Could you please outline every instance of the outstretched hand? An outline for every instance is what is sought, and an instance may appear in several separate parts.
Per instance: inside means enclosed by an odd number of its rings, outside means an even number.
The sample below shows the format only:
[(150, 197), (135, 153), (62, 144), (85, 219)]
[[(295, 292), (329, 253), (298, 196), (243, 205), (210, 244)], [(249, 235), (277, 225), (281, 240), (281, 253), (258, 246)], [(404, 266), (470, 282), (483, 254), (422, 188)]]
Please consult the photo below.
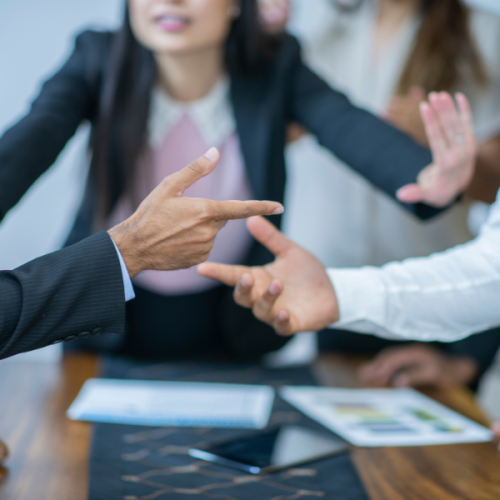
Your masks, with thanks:
[(227, 285), (235, 287), (234, 296), (236, 302), (243, 307), (250, 308), (258, 319), (274, 327), (277, 333), (284, 335), (291, 335), (300, 331), (319, 330), (338, 320), (338, 308), (334, 289), (322, 264), (311, 254), (285, 237), (276, 227), (262, 217), (255, 217), (248, 220), (247, 225), (253, 236), (273, 253), (277, 257), (273, 263), (259, 267), (234, 266), (211, 263), (205, 263), (198, 266), (198, 272), (203, 276), (217, 280)]
[(462, 94), (456, 94), (458, 109), (450, 95), (445, 92), (429, 94), (429, 102), (420, 103), (420, 110), (427, 136), (433, 156), (433, 163), (421, 171), (416, 183), (405, 186), (398, 190), (397, 195), (399, 200), (408, 203), (422, 202), (438, 207), (443, 207), (453, 202), (457, 196), (467, 188), (473, 178), (477, 148), (474, 134), (471, 111), (466, 97)]

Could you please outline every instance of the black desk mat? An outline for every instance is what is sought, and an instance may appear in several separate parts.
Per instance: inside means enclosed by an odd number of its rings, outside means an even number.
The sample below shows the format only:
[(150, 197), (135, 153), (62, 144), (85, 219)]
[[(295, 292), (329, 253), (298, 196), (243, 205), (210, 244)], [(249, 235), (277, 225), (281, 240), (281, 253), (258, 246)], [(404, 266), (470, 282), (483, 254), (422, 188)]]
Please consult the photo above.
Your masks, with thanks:
[[(90, 481), (89, 500), (200, 500), (204, 499), (233, 500), (291, 500), (304, 499), (369, 500), (348, 453), (266, 476), (255, 476), (191, 458), (187, 453), (189, 447), (220, 439), (230, 438), (249, 431), (242, 430), (193, 428), (158, 428), (127, 425), (95, 424), (90, 462)], [(104, 364), (103, 377), (113, 378), (264, 384), (278, 388), (284, 385), (316, 385), (309, 368), (267, 369), (254, 365), (238, 365), (179, 363), (147, 364), (109, 357)], [(325, 429), (297, 411), (277, 396), (269, 425), (295, 423), (315, 429)]]

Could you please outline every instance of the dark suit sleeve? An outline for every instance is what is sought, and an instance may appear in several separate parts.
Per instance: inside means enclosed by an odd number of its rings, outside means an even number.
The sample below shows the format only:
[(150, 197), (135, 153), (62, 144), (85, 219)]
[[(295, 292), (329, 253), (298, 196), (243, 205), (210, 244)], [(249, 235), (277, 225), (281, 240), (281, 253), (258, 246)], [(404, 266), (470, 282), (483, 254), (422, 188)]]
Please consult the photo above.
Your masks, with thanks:
[[(315, 135), (321, 144), (330, 150), (339, 158), (376, 186), (394, 198), (397, 190), (406, 184), (413, 183), (422, 169), (432, 162), (432, 157), (428, 149), (421, 147), (405, 134), (368, 112), (356, 107), (341, 93), (333, 89), (302, 63), (299, 46), (295, 39), (290, 39), (287, 44), (294, 60), (292, 65), (293, 71), (290, 80), (291, 103), (290, 118), (298, 122)], [(403, 204), (418, 217), (425, 219), (436, 215), (440, 210), (421, 204)]]
[(86, 32), (77, 37), (75, 48), (71, 56), (61, 69), (43, 85), (40, 93), (33, 103), (28, 114), (5, 133), (0, 140), (0, 220), (14, 206), (37, 179), (42, 174), (52, 165), (69, 140), (75, 133), (82, 121), (89, 119), (95, 114), (98, 101), (99, 78), (98, 64), (93, 63), (103, 56), (98, 53), (104, 51), (111, 35), (104, 33)]
[(123, 279), (119, 259), (111, 238), (103, 231), (77, 244), (30, 262), (13, 271), (0, 271), (0, 359), (60, 342), (105, 333), (123, 333), (125, 323), (125, 303)]

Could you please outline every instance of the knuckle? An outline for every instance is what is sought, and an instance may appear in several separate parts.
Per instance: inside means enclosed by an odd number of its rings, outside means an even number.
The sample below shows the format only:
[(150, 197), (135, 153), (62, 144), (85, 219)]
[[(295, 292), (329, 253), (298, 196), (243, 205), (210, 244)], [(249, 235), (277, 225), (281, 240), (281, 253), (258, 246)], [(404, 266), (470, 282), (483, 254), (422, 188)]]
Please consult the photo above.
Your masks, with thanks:
[(202, 175), (205, 173), (206, 169), (201, 159), (197, 159), (192, 162), (188, 165), (189, 170), (193, 172), (196, 175)]
[[(212, 227), (208, 226), (205, 226), (200, 229), (200, 234), (199, 236), (200, 242), (208, 245), (212, 243), (217, 233)], [(211, 244), (210, 247), (212, 246)]]
[(201, 199), (198, 201), (198, 205), (199, 215), (200, 219), (204, 221), (211, 220), (212, 216), (211, 204), (209, 200)]

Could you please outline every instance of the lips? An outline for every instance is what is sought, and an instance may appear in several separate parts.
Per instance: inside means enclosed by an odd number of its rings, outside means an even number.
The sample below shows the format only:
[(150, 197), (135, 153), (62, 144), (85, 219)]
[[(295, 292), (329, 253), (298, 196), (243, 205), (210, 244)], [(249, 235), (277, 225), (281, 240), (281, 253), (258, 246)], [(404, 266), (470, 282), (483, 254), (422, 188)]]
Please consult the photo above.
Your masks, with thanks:
[(156, 21), (158, 25), (162, 30), (171, 32), (172, 31), (179, 31), (183, 29), (189, 25), (190, 21), (187, 17), (176, 15), (169, 14), (165, 15), (157, 16)]

